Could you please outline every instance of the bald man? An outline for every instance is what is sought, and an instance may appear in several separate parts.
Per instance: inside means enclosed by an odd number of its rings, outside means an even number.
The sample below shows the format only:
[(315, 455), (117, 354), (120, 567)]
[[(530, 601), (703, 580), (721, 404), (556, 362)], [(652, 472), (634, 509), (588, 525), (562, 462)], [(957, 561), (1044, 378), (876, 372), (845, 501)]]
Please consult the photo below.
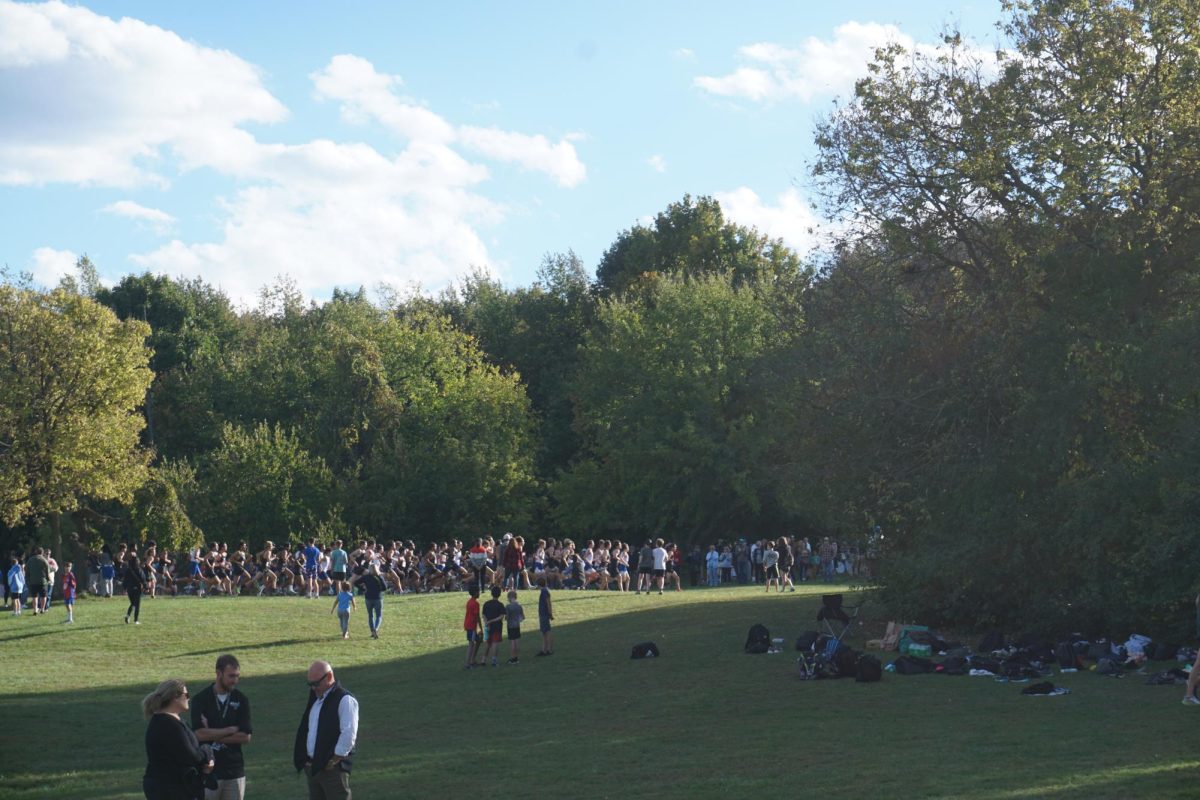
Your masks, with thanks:
[(300, 720), (294, 747), (294, 766), (306, 775), (310, 800), (349, 800), (351, 796), (349, 778), (357, 733), (359, 709), (358, 701), (337, 682), (331, 665), (325, 661), (315, 661), (308, 669), (307, 680), (311, 690), (307, 706)]

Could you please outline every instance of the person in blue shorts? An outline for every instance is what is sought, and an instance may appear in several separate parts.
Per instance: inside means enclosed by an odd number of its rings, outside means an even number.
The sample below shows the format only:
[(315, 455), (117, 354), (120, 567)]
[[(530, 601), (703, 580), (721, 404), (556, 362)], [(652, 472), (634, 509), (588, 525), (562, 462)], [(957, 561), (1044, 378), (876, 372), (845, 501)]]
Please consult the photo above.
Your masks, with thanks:
[(303, 567), (303, 575), (306, 591), (306, 597), (313, 598), (318, 598), (317, 572), (321, 552), (315, 543), (315, 538), (309, 538), (307, 545), (303, 551), (304, 562)]

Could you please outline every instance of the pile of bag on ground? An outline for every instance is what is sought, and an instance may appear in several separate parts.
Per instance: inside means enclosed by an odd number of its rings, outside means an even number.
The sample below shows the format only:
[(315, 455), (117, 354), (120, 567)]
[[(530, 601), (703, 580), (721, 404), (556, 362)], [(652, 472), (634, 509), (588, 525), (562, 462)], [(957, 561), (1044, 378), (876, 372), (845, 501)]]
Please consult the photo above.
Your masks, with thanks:
[[(1075, 633), (1055, 643), (1036, 636), (1026, 636), (1011, 641), (1000, 631), (990, 632), (981, 639), (973, 650), (961, 642), (944, 640), (923, 626), (905, 626), (890, 622), (884, 637), (867, 643), (869, 649), (898, 650), (900, 654), (886, 669), (902, 675), (929, 674), (993, 676), (1013, 680), (1038, 679), (1052, 675), (1057, 671), (1065, 673), (1089, 670), (1101, 675), (1119, 676), (1141, 668), (1146, 661), (1193, 661), (1196, 651), (1167, 642), (1155, 642), (1145, 636), (1134, 634), (1123, 643), (1102, 639), (1088, 639)], [(1153, 676), (1151, 682), (1178, 681), (1183, 672), (1177, 669)], [(940, 660), (929, 657), (936, 653)]]

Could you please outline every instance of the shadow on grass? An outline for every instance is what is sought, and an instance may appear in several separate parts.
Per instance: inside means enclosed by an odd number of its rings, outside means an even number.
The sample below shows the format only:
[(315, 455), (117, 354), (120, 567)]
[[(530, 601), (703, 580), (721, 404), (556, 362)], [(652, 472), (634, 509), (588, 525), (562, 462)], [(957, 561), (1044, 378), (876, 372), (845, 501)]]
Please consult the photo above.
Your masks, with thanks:
[[(250, 651), (265, 650), (304, 644), (325, 644), (328, 640), (324, 638), (310, 637), (312, 638), (299, 638), (285, 639), (249, 645), (242, 645), (237, 648), (239, 653)], [(176, 654), (171, 657), (180, 658), (187, 658), (210, 655), (216, 656), (226, 652), (228, 648), (219, 647)]]
[[(243, 658), (244, 688), (254, 707), (254, 740), (246, 749), (249, 797), (304, 797), (304, 782), (290, 767), (291, 745), (307, 692), (304, 673), (311, 658), (330, 658), (342, 683), (359, 697), (363, 711), (353, 788), (363, 798), (473, 793), (543, 795), (577, 791), (600, 797), (739, 797), (766, 792), (814, 792), (834, 797), (1043, 797), (1190, 796), (1198, 770), (1189, 745), (1195, 721), (1174, 697), (1130, 681), (1107, 682), (1089, 675), (1074, 676), (1073, 694), (1060, 698), (1022, 698), (1017, 687), (972, 678), (886, 676), (882, 684), (798, 681), (790, 643), (800, 631), (812, 628), (820, 597), (799, 592), (782, 596), (685, 592), (681, 597), (633, 596), (618, 599), (618, 613), (593, 618), (596, 594), (556, 593), (555, 657), (531, 658), (540, 640), (535, 629), (525, 634), (520, 665), (464, 671), (457, 603), (436, 635), (442, 646), (412, 658), (383, 660), (360, 666), (338, 666), (340, 641), (285, 639), (257, 646), (311, 645), (288, 674), (255, 674), (253, 657)], [(7, 798), (136, 798), (144, 761), (144, 724), (136, 706), (149, 681), (102, 691), (82, 689), (28, 696), (0, 696), (0, 715), (13, 723), (0, 726), (0, 794)], [(759, 621), (785, 640), (784, 654), (747, 656), (742, 651), (747, 629)], [(383, 641), (362, 646), (388, 648), (387, 636), (434, 634), (404, 628), (404, 599), (388, 602)], [(631, 662), (629, 648), (643, 640), (658, 642), (662, 658)], [(1104, 736), (1081, 731), (1154, 730), (1152, 737)], [(202, 687), (207, 676), (188, 676)]]

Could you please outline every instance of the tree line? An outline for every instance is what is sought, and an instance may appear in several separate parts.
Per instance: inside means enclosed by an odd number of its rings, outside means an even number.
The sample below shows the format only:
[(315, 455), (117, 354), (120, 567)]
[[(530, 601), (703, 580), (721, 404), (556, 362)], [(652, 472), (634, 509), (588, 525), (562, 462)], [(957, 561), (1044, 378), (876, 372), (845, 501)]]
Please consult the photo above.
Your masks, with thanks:
[(818, 124), (811, 182), (840, 231), (823, 254), (803, 259), (776, 240), (727, 220), (714, 199), (687, 197), (618, 235), (591, 275), (574, 253), (548, 255), (531, 286), (508, 288), (476, 272), (436, 296), (336, 291), (325, 303), (307, 302), (284, 280), (264, 289), (257, 308), (241, 311), (205, 282), (138, 274), (101, 287), (90, 264), (49, 293), (10, 278), (0, 296), (0, 522), (10, 543), (63, 529), (182, 546), (206, 537), (250, 542), (308, 535), (439, 540), (510, 528), (534, 535), (667, 537), (684, 544), (772, 532), (831, 533), (845, 540), (880, 531), (879, 598), (905, 618), (974, 627), (1171, 628), (1195, 591), (1200, 510), (1200, 332), (1197, 309), (1200, 197), (1200, 7), (1194, 2), (1047, 1), (1006, 3), (1002, 49), (983, 54), (949, 32), (937, 53), (882, 47), (863, 81)]

